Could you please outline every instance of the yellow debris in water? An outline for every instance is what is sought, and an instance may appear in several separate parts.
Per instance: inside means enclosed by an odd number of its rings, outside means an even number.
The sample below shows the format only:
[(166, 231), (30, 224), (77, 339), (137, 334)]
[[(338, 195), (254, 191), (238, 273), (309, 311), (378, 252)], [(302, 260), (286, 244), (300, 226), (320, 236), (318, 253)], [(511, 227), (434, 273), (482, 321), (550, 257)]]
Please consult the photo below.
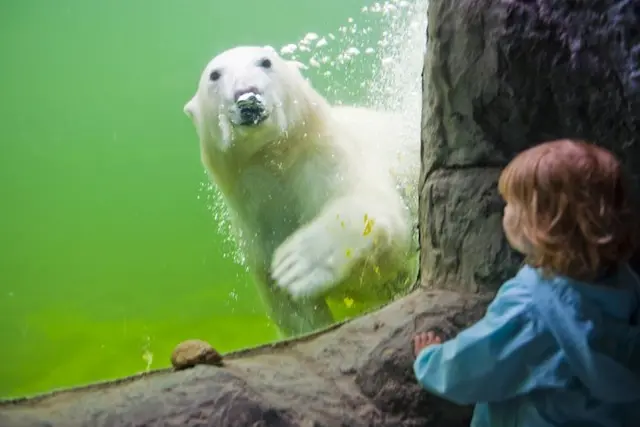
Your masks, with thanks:
[(368, 214), (364, 214), (364, 221), (365, 225), (363, 233), (363, 236), (366, 236), (371, 233), (374, 223), (374, 219), (368, 217)]
[(374, 268), (373, 267), (375, 273), (379, 276), (381, 276), (380, 271), (380, 269), (378, 265), (375, 265)]
[(354, 304), (354, 300), (348, 297), (345, 297), (344, 300), (345, 305), (348, 309), (349, 308)]
[(349, 247), (349, 249), (347, 249), (345, 254), (347, 258), (348, 257), (351, 257), (352, 255), (352, 251)]

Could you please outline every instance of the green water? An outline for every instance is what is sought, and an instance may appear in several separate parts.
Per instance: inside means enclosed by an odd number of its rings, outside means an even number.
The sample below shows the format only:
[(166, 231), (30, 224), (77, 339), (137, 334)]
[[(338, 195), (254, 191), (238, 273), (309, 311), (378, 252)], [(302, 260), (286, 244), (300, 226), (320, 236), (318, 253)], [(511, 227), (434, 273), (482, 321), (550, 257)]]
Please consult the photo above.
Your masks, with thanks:
[[(369, 2), (364, 0), (281, 0), (236, 2), (217, 0), (109, 0), (4, 0), (0, 6), (0, 144), (0, 397), (17, 396), (121, 376), (169, 365), (169, 353), (179, 341), (190, 338), (206, 339), (222, 352), (273, 340), (277, 337), (245, 271), (228, 254), (232, 250), (211, 211), (202, 183), (207, 181), (200, 162), (196, 133), (181, 108), (193, 94), (200, 71), (212, 55), (238, 44), (268, 44), (278, 47), (301, 39), (307, 32), (334, 33)], [(314, 81), (320, 90), (327, 79)]]

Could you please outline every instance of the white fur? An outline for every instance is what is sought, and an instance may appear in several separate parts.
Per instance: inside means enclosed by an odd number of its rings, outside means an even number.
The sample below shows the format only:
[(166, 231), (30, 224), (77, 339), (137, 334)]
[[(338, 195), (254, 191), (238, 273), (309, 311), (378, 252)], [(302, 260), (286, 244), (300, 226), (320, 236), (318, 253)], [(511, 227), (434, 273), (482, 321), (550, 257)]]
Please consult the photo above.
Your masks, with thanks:
[[(286, 335), (308, 332), (333, 322), (325, 297), (350, 298), (363, 302), (388, 298), (413, 280), (416, 268), (414, 230), (417, 219), (417, 184), (419, 169), (419, 135), (407, 134), (408, 127), (402, 116), (353, 107), (333, 107), (301, 76), (299, 64), (284, 60), (271, 48), (242, 46), (225, 51), (211, 60), (202, 73), (196, 94), (183, 108), (193, 121), (199, 136), (202, 160), (233, 214), (233, 222), (243, 236), (245, 256), (272, 318)], [(268, 118), (257, 126), (235, 126), (236, 111), (233, 93), (250, 87), (258, 90), (264, 99)], [(209, 81), (212, 71), (219, 71), (219, 80)], [(268, 69), (260, 65), (264, 58), (272, 62)]]

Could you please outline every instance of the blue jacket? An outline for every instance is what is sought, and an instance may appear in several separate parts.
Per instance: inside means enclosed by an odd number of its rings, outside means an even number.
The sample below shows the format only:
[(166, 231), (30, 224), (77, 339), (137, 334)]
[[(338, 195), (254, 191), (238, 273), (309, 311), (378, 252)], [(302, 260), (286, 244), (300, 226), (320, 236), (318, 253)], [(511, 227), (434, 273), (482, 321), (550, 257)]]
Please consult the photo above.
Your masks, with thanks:
[(463, 331), (454, 339), (424, 349), (418, 356), (414, 364), (415, 375), (423, 387), (432, 393), (459, 404), (476, 404), (471, 427), (640, 427), (640, 281), (627, 265), (614, 274), (604, 279), (596, 285), (575, 281), (566, 277), (543, 278), (537, 269), (525, 265), (512, 280), (505, 282), (479, 322)]

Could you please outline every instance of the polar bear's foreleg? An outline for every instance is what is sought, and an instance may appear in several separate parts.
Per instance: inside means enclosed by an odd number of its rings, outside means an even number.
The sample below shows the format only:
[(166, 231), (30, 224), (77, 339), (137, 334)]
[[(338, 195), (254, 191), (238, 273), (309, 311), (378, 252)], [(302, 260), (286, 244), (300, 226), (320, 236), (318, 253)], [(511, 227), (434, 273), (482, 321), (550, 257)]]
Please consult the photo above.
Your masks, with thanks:
[(320, 297), (326, 294), (350, 275), (354, 265), (366, 262), (373, 264), (382, 264), (393, 269), (405, 263), (411, 243), (411, 224), (408, 211), (397, 192), (377, 189), (365, 188), (333, 201), (312, 221), (294, 233), (276, 249), (271, 267), (272, 277), (277, 287), (287, 291), (294, 300)]
[(326, 302), (323, 298), (307, 298), (295, 300), (284, 290), (277, 287), (270, 281), (261, 278), (257, 280), (258, 291), (265, 306), (269, 317), (275, 323), (279, 330), (282, 338), (297, 336), (313, 332), (331, 325), (334, 321), (332, 314)]

